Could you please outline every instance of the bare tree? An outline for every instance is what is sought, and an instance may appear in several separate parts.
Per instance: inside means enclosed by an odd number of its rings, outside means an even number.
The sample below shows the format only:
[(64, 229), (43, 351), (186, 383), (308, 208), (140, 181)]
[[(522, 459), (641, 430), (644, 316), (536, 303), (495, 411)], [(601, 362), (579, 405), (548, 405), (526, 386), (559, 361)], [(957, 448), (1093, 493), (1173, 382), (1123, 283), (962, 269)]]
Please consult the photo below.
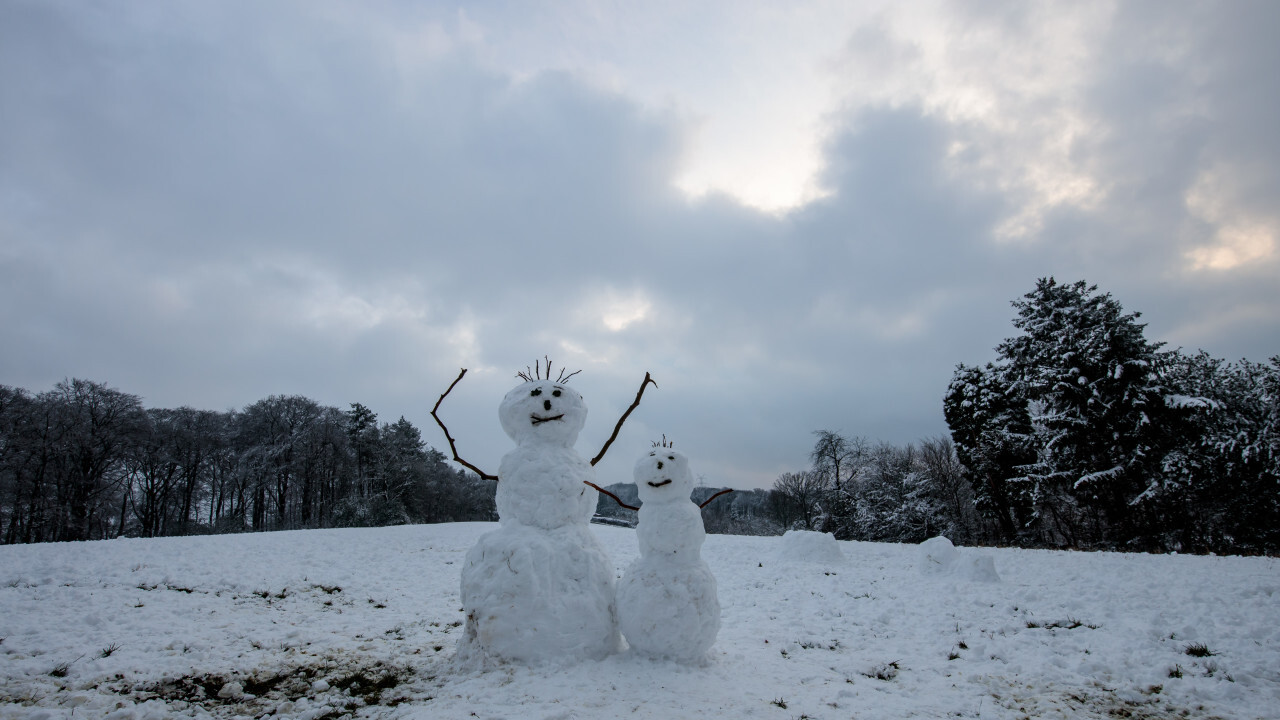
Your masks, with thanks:
[(917, 461), (937, 496), (946, 506), (951, 526), (948, 531), (951, 539), (961, 543), (973, 542), (980, 533), (980, 521), (975, 508), (973, 489), (964, 474), (964, 469), (957, 456), (952, 441), (945, 435), (921, 441)]
[(786, 499), (792, 516), (807, 530), (815, 530), (823, 514), (821, 503), (831, 488), (826, 476), (812, 471), (803, 471), (794, 473), (785, 473), (778, 478), (773, 488), (776, 493)]
[(814, 471), (825, 476), (835, 491), (840, 493), (845, 475), (852, 475), (855, 469), (854, 464), (865, 452), (865, 441), (860, 438), (847, 439), (836, 431), (826, 430), (814, 431), (818, 439), (809, 457)]

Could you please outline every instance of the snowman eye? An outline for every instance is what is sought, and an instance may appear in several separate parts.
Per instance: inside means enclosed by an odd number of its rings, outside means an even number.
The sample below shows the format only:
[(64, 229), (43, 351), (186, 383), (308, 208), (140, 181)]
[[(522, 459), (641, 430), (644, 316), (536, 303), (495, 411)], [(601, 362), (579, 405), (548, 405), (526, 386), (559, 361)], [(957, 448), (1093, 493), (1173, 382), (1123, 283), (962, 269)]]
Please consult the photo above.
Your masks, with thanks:
[(538, 396), (542, 394), (542, 392), (541, 388), (537, 388), (532, 391), (531, 392), (531, 396)]
[(673, 455), (669, 455), (667, 460), (674, 461), (674, 457)]
[(555, 397), (560, 397), (562, 394), (560, 390), (554, 390), (552, 394)]

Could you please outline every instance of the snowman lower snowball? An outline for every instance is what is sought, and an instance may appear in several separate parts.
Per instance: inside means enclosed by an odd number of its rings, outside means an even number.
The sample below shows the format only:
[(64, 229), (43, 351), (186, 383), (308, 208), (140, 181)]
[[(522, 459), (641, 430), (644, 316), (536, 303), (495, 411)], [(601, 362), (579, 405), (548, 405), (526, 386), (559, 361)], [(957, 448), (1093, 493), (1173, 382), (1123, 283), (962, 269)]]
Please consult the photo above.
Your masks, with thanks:
[(643, 655), (691, 663), (703, 661), (716, 638), (720, 625), (720, 608), (715, 577), (699, 554), (706, 535), (700, 509), (690, 498), (694, 485), (687, 458), (669, 447), (656, 447), (636, 462), (634, 476), (641, 502), (637, 534), (641, 556), (629, 566), (617, 589), (617, 609), (620, 628), (633, 651)]
[(518, 445), (502, 458), (496, 497), (500, 528), (481, 537), (467, 554), (461, 576), (461, 599), (466, 618), (464, 637), (459, 641), (458, 657), (463, 661), (490, 659), (535, 662), (587, 658), (600, 659), (618, 650), (621, 644), (616, 619), (614, 566), (588, 527), (598, 496), (584, 481), (594, 481), (594, 468), (572, 448), (585, 422), (587, 410), (581, 395), (564, 383), (538, 379), (524, 383), (507, 393), (499, 408), (499, 418), (505, 431)]

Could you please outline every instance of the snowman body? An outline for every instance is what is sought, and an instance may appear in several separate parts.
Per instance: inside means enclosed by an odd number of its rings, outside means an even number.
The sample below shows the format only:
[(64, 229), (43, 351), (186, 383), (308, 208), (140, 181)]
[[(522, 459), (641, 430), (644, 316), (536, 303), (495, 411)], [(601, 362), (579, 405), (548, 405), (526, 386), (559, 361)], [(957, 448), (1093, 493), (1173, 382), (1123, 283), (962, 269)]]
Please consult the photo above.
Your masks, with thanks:
[(458, 649), (459, 658), (536, 662), (603, 657), (619, 649), (613, 565), (588, 526), (596, 505), (596, 494), (584, 481), (594, 481), (593, 467), (572, 448), (587, 418), (581, 395), (564, 384), (548, 381), (527, 382), (508, 393), (498, 411), (503, 428), (518, 446), (502, 458), (496, 496), (500, 528), (481, 537), (468, 552), (461, 575), (461, 597), (467, 625)]
[(642, 505), (638, 513), (637, 537), (641, 556), (629, 566), (616, 591), (619, 625), (633, 651), (647, 656), (691, 663), (703, 662), (717, 635), (720, 625), (720, 609), (715, 578), (699, 553), (706, 536), (700, 510), (690, 499), (694, 483), (684, 454), (663, 447), (643, 456), (635, 466), (635, 480)]

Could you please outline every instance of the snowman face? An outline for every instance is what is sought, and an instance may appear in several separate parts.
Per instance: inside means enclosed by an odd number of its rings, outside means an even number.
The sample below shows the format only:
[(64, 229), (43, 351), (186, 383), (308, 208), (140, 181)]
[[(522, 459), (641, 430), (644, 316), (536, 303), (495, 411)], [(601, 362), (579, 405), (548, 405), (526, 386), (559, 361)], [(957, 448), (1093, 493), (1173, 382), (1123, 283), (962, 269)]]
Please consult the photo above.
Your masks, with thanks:
[(585, 424), (587, 409), (580, 394), (565, 384), (546, 380), (540, 380), (523, 383), (506, 394), (499, 408), (499, 418), (504, 430), (518, 445), (537, 444), (548, 444), (572, 447)]
[(688, 501), (694, 485), (687, 458), (681, 453), (668, 448), (658, 447), (641, 457), (637, 462), (634, 469), (634, 480), (642, 503), (682, 500)]

